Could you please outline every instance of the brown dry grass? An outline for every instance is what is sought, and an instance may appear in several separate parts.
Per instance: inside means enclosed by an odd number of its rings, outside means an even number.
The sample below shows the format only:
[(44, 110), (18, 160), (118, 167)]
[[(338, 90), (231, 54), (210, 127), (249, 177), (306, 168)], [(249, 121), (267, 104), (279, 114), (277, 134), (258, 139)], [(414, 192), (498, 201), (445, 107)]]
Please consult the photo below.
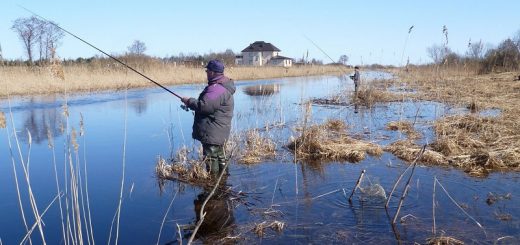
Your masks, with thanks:
[(474, 175), (483, 175), (493, 170), (520, 170), (520, 82), (514, 80), (517, 74), (512, 72), (496, 74), (476, 75), (472, 70), (462, 70), (426, 68), (420, 68), (411, 72), (398, 74), (408, 86), (418, 91), (413, 97), (424, 100), (432, 100), (468, 108), (474, 112), (479, 110), (495, 108), (500, 110), (500, 114), (495, 117), (487, 117), (476, 114), (449, 116), (436, 120), (434, 128), (437, 139), (430, 145), (432, 149), (446, 158), (450, 165), (461, 168)]
[(156, 175), (159, 179), (173, 179), (192, 184), (199, 184), (204, 185), (211, 176), (206, 170), (204, 161), (200, 161), (188, 159), (188, 150), (185, 148), (181, 148), (177, 153), (176, 159), (174, 161), (170, 162), (163, 158), (159, 156), (157, 160), (155, 169)]
[(379, 89), (374, 86), (363, 87), (363, 85), (356, 94), (354, 94), (352, 99), (353, 103), (354, 103), (368, 107), (372, 107), (377, 103), (382, 103), (402, 101), (402, 98), (398, 95), (388, 91)]
[[(119, 65), (106, 66), (72, 65), (60, 67), (52, 65), (47, 67), (32, 67), (22, 66), (12, 67), (0, 66), (0, 98), (9, 95), (27, 95), (61, 93), (65, 91), (72, 92), (91, 92), (122, 89), (127, 88), (153, 87), (155, 85), (137, 74)], [(318, 75), (323, 74), (338, 74), (342, 71), (334, 66), (303, 66), (290, 68), (276, 67), (231, 67), (226, 69), (226, 75), (236, 80), (246, 80), (266, 78)], [(169, 85), (195, 83), (205, 83), (206, 75), (203, 68), (194, 68), (157, 63), (138, 70), (163, 85)]]
[(238, 161), (247, 164), (251, 164), (258, 163), (267, 158), (273, 158), (276, 154), (276, 144), (269, 138), (262, 135), (256, 130), (250, 130), (245, 132), (245, 136), (244, 147), (241, 152)]
[(440, 236), (442, 237), (431, 238), (427, 239), (427, 245), (461, 245), (465, 244), (464, 242), (452, 237), (446, 236)]
[(343, 121), (335, 120), (329, 120), (323, 124), (311, 126), (302, 130), (302, 136), (292, 140), (287, 146), (290, 150), (294, 152), (298, 160), (327, 161), (341, 161), (358, 162), (364, 159), (367, 154), (378, 156), (382, 155), (382, 149), (379, 145), (364, 141), (352, 138), (347, 135), (346, 126)]
[[(390, 152), (395, 155), (401, 159), (411, 162), (415, 159), (421, 150), (421, 147), (417, 145), (409, 140), (401, 140), (393, 143), (385, 147), (384, 150)], [(420, 159), (417, 161), (424, 164), (435, 165), (448, 165), (448, 161), (445, 156), (437, 152), (432, 150), (426, 149)]]

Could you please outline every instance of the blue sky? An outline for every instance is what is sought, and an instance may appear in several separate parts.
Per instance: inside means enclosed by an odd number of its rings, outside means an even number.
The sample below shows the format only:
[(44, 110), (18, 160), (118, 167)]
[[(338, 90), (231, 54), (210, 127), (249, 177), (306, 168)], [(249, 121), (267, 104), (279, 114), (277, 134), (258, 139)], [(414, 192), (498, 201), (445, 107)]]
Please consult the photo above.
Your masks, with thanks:
[[(479, 40), (494, 45), (513, 35), (520, 30), (520, 18), (518, 12), (520, 1), (516, 0), (479, 1), (475, 0), (399, 1), (323, 0), (317, 1), (295, 0), (250, 0), (188, 1), (76, 0), (70, 1), (2, 0), (0, 4), (0, 43), (5, 58), (13, 59), (26, 58), (22, 45), (15, 32), (10, 29), (14, 20), (20, 17), (29, 17), (30, 13), (16, 6), (21, 5), (51, 20), (109, 53), (115, 54), (124, 53), (134, 40), (141, 40), (147, 45), (147, 55), (162, 57), (174, 54), (196, 52), (200, 54), (229, 49), (238, 52), (256, 40), (270, 42), (282, 50), (281, 55), (299, 59), (308, 49), (309, 57), (329, 62), (329, 58), (304, 37), (309, 38), (336, 61), (341, 54), (348, 54), (350, 64), (369, 64), (374, 63), (400, 65), (409, 57), (412, 64), (430, 62), (426, 49), (434, 44), (442, 44), (445, 40), (441, 29), (445, 24), (448, 29), (449, 47), (460, 54), (466, 51), (469, 38), (474, 42)], [(69, 36), (65, 36), (57, 54), (64, 58), (89, 57), (100, 53)], [(413, 25), (414, 29), (408, 36), (408, 28)]]

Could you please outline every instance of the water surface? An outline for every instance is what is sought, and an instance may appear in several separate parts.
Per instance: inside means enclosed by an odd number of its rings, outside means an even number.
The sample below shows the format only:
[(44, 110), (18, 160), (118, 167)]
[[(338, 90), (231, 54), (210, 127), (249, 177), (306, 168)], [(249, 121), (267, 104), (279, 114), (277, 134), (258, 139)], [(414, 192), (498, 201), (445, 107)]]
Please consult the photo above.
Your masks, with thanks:
[[(149, 244), (157, 242), (160, 228), (170, 203), (171, 207), (167, 215), (159, 244), (177, 243), (176, 225), (191, 225), (196, 221), (196, 208), (204, 197), (205, 191), (199, 188), (168, 181), (162, 193), (153, 174), (157, 156), (168, 157), (183, 145), (198, 147), (198, 143), (191, 139), (192, 114), (181, 109), (177, 99), (160, 89), (146, 89), (85, 95), (21, 98), (0, 102), (0, 108), (9, 120), (7, 129), (0, 129), (0, 239), (5, 244), (18, 244), (26, 233), (19, 207), (9, 143), (10, 138), (25, 215), (30, 227), (34, 222), (29, 201), (28, 192), (13, 131), (14, 126), (24, 161), (27, 165), (30, 182), (40, 213), (56, 196), (53, 149), (61, 190), (65, 192), (64, 175), (67, 151), (66, 143), (76, 131), (77, 155), (71, 148), (73, 161), (81, 171), (83, 186), (87, 183), (95, 242), (103, 244), (109, 240), (111, 224), (118, 205), (124, 163), (124, 183), (119, 235), (120, 244)], [(389, 219), (395, 212), (404, 186), (400, 185), (390, 204), (389, 214), (384, 209), (384, 198), (364, 195), (358, 189), (351, 204), (347, 200), (361, 171), (367, 171), (361, 188), (379, 185), (388, 193), (398, 177), (408, 165), (387, 152), (380, 158), (368, 157), (360, 163), (337, 162), (321, 163), (293, 163), (293, 156), (283, 148), (290, 136), (298, 136), (295, 126), (302, 122), (305, 106), (301, 105), (312, 98), (322, 98), (353, 87), (352, 80), (334, 76), (319, 76), (237, 82), (233, 131), (238, 132), (273, 124), (285, 125), (265, 132), (277, 143), (279, 156), (251, 166), (232, 163), (227, 183), (234, 191), (250, 193), (245, 199), (251, 206), (231, 201), (225, 197), (213, 200), (209, 209), (217, 218), (226, 217), (225, 221), (201, 231), (205, 235), (218, 227), (228, 227), (217, 235), (204, 238), (209, 243), (235, 236), (236, 242), (271, 243), (397, 243)], [(469, 243), (492, 243), (502, 237), (501, 242), (516, 243), (520, 237), (518, 195), (520, 189), (518, 173), (495, 173), (483, 178), (472, 177), (457, 169), (421, 166), (416, 169), (397, 226), (399, 237), (404, 243), (423, 242), (432, 235), (433, 219), (432, 211), (434, 178), (438, 179), (447, 192), (436, 183), (435, 202), (435, 220), (437, 233), (455, 237)], [(419, 142), (431, 142), (434, 138), (431, 128), (431, 122), (445, 114), (468, 113), (466, 110), (432, 102), (408, 101), (404, 103), (392, 103), (356, 109), (352, 106), (312, 106), (312, 122), (321, 123), (330, 118), (346, 121), (350, 132), (383, 146), (406, 136), (385, 129), (386, 122), (402, 120), (416, 121), (415, 128), (425, 136)], [(44, 216), (45, 239), (50, 245), (62, 242), (59, 204), (55, 202)], [(262, 238), (252, 231), (257, 223), (283, 221), (286, 225), (280, 233), (267, 228)], [(170, 87), (181, 95), (197, 97), (204, 84)], [(385, 74), (367, 72), (364, 76), (375, 78), (389, 76)], [(472, 217), (465, 215), (451, 200), (448, 194)], [(41, 238), (37, 229), (31, 238), (38, 244)], [(494, 203), (485, 202), (491, 195), (497, 198)], [(66, 102), (69, 117), (65, 117), (63, 106)], [(264, 85), (260, 92), (250, 86)], [(51, 134), (53, 148), (48, 146)], [(11, 111), (14, 124), (9, 122)], [(472, 218), (482, 224), (481, 229)], [(115, 238), (115, 227), (110, 240)]]

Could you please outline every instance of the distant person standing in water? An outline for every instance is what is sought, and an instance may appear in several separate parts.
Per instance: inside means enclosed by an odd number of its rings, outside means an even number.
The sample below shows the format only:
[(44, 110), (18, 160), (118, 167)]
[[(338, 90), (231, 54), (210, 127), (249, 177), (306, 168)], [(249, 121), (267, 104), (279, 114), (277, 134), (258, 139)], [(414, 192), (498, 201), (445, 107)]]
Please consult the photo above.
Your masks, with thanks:
[(359, 66), (355, 66), (354, 69), (354, 74), (349, 77), (354, 81), (355, 91), (356, 94), (358, 92), (358, 90), (360, 83), (360, 79)]
[(236, 89), (233, 80), (224, 75), (224, 65), (221, 61), (215, 60), (210, 60), (206, 67), (206, 71), (208, 84), (200, 94), (198, 99), (183, 97), (181, 100), (187, 107), (195, 112), (193, 127), (192, 137), (202, 143), (204, 156), (207, 170), (214, 175), (219, 174), (224, 168), (226, 164), (226, 158), (224, 150), (224, 142), (229, 138), (234, 107), (234, 100), (233, 95)]

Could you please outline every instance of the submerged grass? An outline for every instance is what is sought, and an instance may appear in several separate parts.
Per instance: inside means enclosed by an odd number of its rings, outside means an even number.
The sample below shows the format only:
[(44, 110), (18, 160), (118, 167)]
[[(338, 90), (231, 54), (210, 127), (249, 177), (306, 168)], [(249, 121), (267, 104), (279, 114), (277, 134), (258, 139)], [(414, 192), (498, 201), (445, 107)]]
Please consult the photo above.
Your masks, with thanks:
[(291, 140), (287, 146), (295, 155), (300, 160), (323, 161), (341, 161), (358, 162), (364, 159), (367, 154), (378, 156), (382, 155), (382, 148), (376, 144), (352, 138), (347, 135), (346, 126), (343, 121), (335, 120), (327, 120), (324, 124), (318, 125), (313, 125), (307, 128), (301, 129), (301, 136)]
[(412, 123), (408, 121), (394, 121), (387, 123), (386, 128), (386, 129), (394, 131), (399, 131), (405, 133), (408, 137), (410, 139), (416, 139), (421, 137), (421, 134), (416, 131), (415, 131), (413, 123)]

